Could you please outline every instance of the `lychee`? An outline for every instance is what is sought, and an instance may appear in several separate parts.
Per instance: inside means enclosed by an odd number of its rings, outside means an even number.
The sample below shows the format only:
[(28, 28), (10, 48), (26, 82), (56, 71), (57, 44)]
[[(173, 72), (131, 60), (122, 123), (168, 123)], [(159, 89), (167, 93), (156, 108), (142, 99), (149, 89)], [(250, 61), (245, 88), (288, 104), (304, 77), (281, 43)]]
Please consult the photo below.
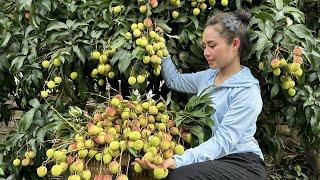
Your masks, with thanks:
[(41, 166), (37, 168), (37, 175), (40, 177), (44, 177), (47, 173), (47, 168), (45, 166)]
[(166, 176), (166, 174), (164, 169), (160, 167), (158, 167), (154, 169), (153, 172), (155, 178), (158, 179), (162, 179), (166, 177), (165, 174)]
[(183, 146), (179, 144), (180, 145), (176, 145), (174, 150), (175, 152), (175, 154), (182, 155), (184, 152), (184, 147)]
[(143, 169), (139, 163), (135, 163), (137, 164), (134, 164), (134, 171), (138, 173), (140, 173), (144, 170)]
[(62, 172), (62, 167), (59, 165), (54, 165), (53, 167), (52, 165), (51, 172), (53, 176), (59, 176)]
[(120, 166), (118, 162), (117, 161), (114, 161), (110, 162), (110, 163), (108, 167), (110, 173), (113, 174), (117, 174), (120, 170)]

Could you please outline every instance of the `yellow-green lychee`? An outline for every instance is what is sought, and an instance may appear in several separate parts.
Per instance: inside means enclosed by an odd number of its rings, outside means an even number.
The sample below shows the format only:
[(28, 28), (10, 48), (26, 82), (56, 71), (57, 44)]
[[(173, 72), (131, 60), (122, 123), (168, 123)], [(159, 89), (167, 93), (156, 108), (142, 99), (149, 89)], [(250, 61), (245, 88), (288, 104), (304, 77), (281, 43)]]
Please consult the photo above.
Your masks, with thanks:
[(153, 172), (155, 178), (158, 179), (162, 179), (166, 177), (166, 174), (164, 169), (160, 167), (158, 167), (154, 169)]
[(91, 58), (94, 60), (99, 60), (101, 55), (99, 51), (93, 51), (91, 54)]
[(62, 62), (61, 62), (60, 58), (55, 58), (53, 61), (54, 66), (59, 67), (60, 66)]
[(54, 165), (53, 167), (52, 165), (51, 172), (53, 176), (59, 176), (62, 172), (62, 167), (59, 165)]
[(50, 62), (47, 60), (46, 60), (42, 62), (42, 67), (46, 69), (49, 68)]
[(134, 171), (138, 173), (141, 173), (143, 170), (142, 166), (138, 163), (134, 164)]
[(53, 89), (56, 85), (55, 82), (50, 80), (51, 81), (47, 82), (47, 86), (49, 89)]
[(45, 166), (41, 166), (37, 168), (37, 175), (40, 177), (44, 177), (47, 173), (47, 168)]
[(19, 159), (15, 159), (13, 162), (14, 167), (15, 166), (19, 166), (21, 162), (21, 160)]
[(184, 148), (181, 144), (177, 144), (179, 145), (176, 145), (174, 149), (175, 153), (175, 154), (182, 155), (184, 152)]

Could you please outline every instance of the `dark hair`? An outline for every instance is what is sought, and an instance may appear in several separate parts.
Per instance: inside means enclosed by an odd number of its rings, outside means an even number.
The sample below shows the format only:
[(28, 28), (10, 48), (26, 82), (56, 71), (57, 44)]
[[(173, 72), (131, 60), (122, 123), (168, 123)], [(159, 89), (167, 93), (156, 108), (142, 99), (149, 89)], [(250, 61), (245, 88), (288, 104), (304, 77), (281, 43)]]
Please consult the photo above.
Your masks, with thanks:
[[(251, 13), (247, 11), (243, 10), (238, 10), (232, 13), (220, 13), (209, 17), (206, 23), (206, 27), (210, 26), (219, 25), (214, 28), (224, 37), (225, 37), (227, 44), (231, 44), (234, 38), (239, 38), (240, 40), (239, 53), (240, 59), (241, 61), (247, 58), (247, 57), (249, 53), (250, 41), (250, 37), (249, 32), (247, 26), (251, 18)], [(225, 22), (228, 21), (227, 23)]]

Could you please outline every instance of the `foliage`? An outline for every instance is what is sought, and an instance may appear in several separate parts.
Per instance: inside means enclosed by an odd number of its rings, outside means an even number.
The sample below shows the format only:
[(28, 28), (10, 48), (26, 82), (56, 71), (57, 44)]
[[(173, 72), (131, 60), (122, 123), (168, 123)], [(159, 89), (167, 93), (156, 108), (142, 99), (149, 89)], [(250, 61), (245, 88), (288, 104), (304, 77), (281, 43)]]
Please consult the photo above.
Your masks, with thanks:
[(182, 125), (187, 128), (191, 130), (192, 135), (196, 137), (192, 140), (191, 146), (194, 147), (197, 145), (202, 143), (212, 137), (211, 127), (213, 126), (214, 121), (212, 115), (215, 111), (213, 107), (212, 102), (211, 87), (203, 90), (199, 95), (195, 95), (191, 97), (181, 110), (178, 104), (173, 101), (171, 104), (171, 108), (174, 112), (173, 111), (173, 116), (178, 126)]
[[(263, 98), (264, 100), (264, 110), (262, 116), (264, 120), (269, 119), (269, 122), (262, 122), (260, 127), (262, 131), (266, 131), (267, 137), (264, 143), (268, 144), (272, 144), (274, 157), (277, 164), (284, 163), (285, 154), (281, 151), (283, 143), (275, 131), (283, 124), (288, 124), (292, 132), (298, 130), (303, 146), (311, 146), (316, 150), (320, 145), (318, 139), (309, 137), (319, 137), (320, 120), (318, 115), (319, 113), (319, 85), (320, 76), (319, 65), (320, 52), (318, 47), (320, 42), (304, 24), (305, 20), (305, 15), (298, 9), (292, 6), (292, 3), (279, 1), (267, 1), (265, 5), (253, 8), (252, 10), (254, 17), (250, 23), (253, 31), (252, 38), (255, 42), (252, 49), (252, 58), (260, 59), (253, 64), (261, 70), (260, 78)], [(300, 77), (290, 73), (288, 66), (281, 68), (281, 75), (275, 75), (274, 70), (271, 66), (274, 59), (285, 59), (289, 65), (297, 61), (294, 48), (303, 47), (302, 60), (301, 66), (303, 73)], [(296, 95), (292, 97), (289, 95), (283, 85), (284, 84), (283, 77), (288, 77), (295, 82), (295, 87)]]

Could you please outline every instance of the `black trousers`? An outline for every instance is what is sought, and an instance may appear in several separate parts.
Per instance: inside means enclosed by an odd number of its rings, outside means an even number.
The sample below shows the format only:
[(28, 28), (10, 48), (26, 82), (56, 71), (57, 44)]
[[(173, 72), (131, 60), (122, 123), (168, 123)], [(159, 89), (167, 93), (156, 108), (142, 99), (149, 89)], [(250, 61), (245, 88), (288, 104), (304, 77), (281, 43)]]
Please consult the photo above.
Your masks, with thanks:
[(266, 180), (265, 166), (264, 161), (257, 155), (253, 153), (238, 153), (234, 154), (228, 155), (219, 159), (198, 163), (193, 164), (181, 167), (171, 171), (168, 176), (168, 180)]

